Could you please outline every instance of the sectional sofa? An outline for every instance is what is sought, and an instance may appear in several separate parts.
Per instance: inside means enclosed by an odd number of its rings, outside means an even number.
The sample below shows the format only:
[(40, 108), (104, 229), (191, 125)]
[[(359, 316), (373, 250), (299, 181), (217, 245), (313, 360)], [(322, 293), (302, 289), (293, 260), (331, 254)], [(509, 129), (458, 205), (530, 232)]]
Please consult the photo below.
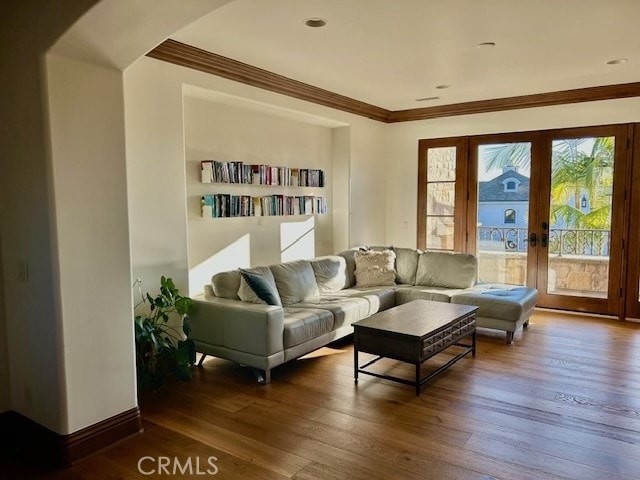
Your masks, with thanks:
[(337, 255), (215, 274), (203, 295), (194, 297), (196, 308), (191, 318), (192, 337), (198, 352), (234, 361), (252, 368), (262, 383), (269, 383), (271, 369), (288, 361), (299, 357), (353, 332), (352, 323), (399, 304), (419, 299), (479, 306), (476, 326), (506, 331), (506, 343), (512, 343), (515, 330), (526, 325), (537, 300), (537, 291), (531, 288), (509, 285), (477, 284), (477, 259), (471, 254), (422, 251), (406, 248), (372, 247), (374, 251), (391, 250), (393, 259), (391, 282), (386, 285), (361, 287), (364, 281), (357, 281), (356, 260), (363, 248), (348, 250)]

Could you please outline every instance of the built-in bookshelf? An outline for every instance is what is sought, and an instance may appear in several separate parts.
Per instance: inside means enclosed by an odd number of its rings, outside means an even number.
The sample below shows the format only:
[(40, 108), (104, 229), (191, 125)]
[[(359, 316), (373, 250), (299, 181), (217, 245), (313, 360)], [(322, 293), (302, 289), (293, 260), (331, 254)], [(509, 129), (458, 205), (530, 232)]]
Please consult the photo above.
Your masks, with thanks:
[[(292, 195), (278, 194), (259, 196), (222, 193), (214, 193), (201, 196), (202, 216), (206, 218), (269, 216), (308, 215), (326, 214), (328, 210), (325, 197), (307, 194)], [(242, 162), (226, 162), (207, 160), (201, 162), (201, 182), (205, 184), (280, 187), (324, 188), (325, 184), (325, 174), (323, 170), (317, 169), (295, 168), (257, 164), (246, 164)]]

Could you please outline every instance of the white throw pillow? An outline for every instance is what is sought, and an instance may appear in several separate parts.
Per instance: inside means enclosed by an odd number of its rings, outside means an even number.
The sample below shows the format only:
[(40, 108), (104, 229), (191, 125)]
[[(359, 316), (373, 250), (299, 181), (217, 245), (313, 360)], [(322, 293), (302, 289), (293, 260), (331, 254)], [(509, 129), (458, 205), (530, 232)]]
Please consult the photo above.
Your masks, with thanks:
[(373, 251), (357, 252), (355, 255), (355, 267), (356, 287), (385, 286), (391, 286), (395, 285), (396, 272), (394, 267), (395, 263), (395, 253), (390, 250), (385, 250), (381, 251)]

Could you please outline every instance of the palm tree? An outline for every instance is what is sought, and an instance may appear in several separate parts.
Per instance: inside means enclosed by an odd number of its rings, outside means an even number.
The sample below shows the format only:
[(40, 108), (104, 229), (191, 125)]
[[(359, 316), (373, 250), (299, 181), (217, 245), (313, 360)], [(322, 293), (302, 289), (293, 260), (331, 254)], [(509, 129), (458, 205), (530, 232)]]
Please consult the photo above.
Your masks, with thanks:
[[(560, 140), (553, 141), (552, 156), (551, 189), (551, 223), (563, 222), (567, 227), (609, 230), (611, 221), (610, 193), (612, 189), (613, 177), (614, 137), (598, 137)], [(531, 159), (529, 143), (492, 144), (482, 148), (481, 157), (486, 169), (510, 166), (530, 168)], [(581, 206), (583, 194), (590, 204), (587, 212), (583, 211)], [(588, 153), (583, 150), (589, 143), (593, 143)]]
[[(613, 184), (613, 173), (614, 141), (613, 137), (600, 137), (593, 139), (573, 139), (554, 142), (552, 158), (551, 196), (552, 200), (551, 222), (555, 223), (560, 220), (570, 227), (609, 230), (611, 223), (611, 201), (610, 194)], [(584, 212), (581, 207), (581, 199), (583, 195), (590, 203), (588, 211)], [(579, 148), (587, 141), (594, 141), (588, 154)]]

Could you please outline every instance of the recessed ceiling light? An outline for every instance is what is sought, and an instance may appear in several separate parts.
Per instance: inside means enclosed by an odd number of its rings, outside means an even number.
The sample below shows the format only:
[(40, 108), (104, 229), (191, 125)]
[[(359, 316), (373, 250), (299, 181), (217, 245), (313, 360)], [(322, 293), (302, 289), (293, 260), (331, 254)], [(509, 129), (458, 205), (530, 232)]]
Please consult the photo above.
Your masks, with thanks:
[(477, 44), (477, 47), (484, 48), (491, 48), (496, 46), (496, 43), (494, 42), (482, 42)]
[(437, 89), (446, 89), (450, 88), (451, 85), (447, 84), (441, 84), (434, 87)]
[(420, 102), (427, 101), (431, 101), (438, 100), (441, 98), (438, 96), (432, 96), (430, 97), (416, 98), (415, 101)]
[(323, 27), (325, 26), (327, 22), (325, 19), (318, 17), (313, 17), (305, 20), (305, 25), (309, 27), (316, 28)]
[(626, 63), (629, 60), (626, 58), (620, 58), (618, 59), (614, 59), (606, 62), (606, 64), (611, 65), (617, 65)]

